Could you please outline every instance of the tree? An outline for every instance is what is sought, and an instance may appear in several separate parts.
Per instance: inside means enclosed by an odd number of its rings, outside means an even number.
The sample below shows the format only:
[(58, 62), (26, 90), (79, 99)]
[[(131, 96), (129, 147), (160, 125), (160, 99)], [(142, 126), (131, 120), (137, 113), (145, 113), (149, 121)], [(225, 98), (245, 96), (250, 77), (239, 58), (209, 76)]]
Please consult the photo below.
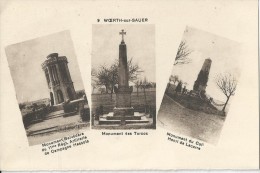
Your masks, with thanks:
[(145, 80), (140, 81), (140, 85), (143, 90), (144, 94), (145, 102), (145, 110), (147, 105), (146, 92), (146, 88), (148, 88), (149, 84), (148, 86), (148, 82), (146, 78), (143, 79)]
[(110, 68), (110, 74), (109, 78), (110, 76), (110, 80), (111, 92), (110, 91), (111, 101), (112, 99), (112, 95), (114, 91), (114, 87), (116, 83), (117, 85), (118, 81), (118, 65), (119, 64), (115, 63), (111, 65)]
[(26, 105), (27, 104), (21, 103), (19, 103), (19, 108), (20, 110), (25, 109)]
[(175, 86), (175, 83), (179, 81), (179, 77), (176, 75), (171, 75), (169, 78), (169, 83), (172, 81), (174, 84)]
[(179, 79), (177, 75), (171, 75), (169, 78), (168, 86), (167, 87), (166, 91), (168, 91), (170, 87), (170, 82), (174, 82), (174, 86), (176, 82), (178, 82)]
[(134, 81), (138, 79), (138, 75), (143, 72), (141, 69), (138, 64), (133, 63), (133, 59), (132, 58), (128, 61), (129, 73), (129, 79), (130, 81)]
[(110, 74), (111, 76), (110, 69), (105, 65), (101, 65), (99, 68), (98, 72), (96, 74), (97, 81), (97, 85), (104, 85), (106, 89), (106, 93), (108, 93), (108, 90), (110, 86), (111, 81), (110, 80)]
[(237, 81), (234, 75), (227, 73), (229, 74), (218, 74), (215, 79), (216, 84), (219, 88), (224, 94), (227, 98), (227, 99), (222, 110), (224, 113), (225, 111), (226, 105), (227, 105), (230, 98), (230, 97), (234, 95), (236, 90), (237, 85)]
[(94, 90), (97, 88), (97, 78), (96, 80), (97, 73), (95, 69), (91, 69), (91, 82), (92, 90), (92, 94), (94, 94)]
[(181, 41), (181, 42), (178, 48), (177, 55), (176, 54), (174, 65), (186, 64), (191, 62), (191, 60), (188, 56), (190, 55), (192, 51), (189, 49), (185, 40)]
[(177, 92), (181, 92), (182, 88), (182, 81), (179, 81), (179, 82), (175, 90)]
[[(101, 65), (99, 68), (98, 72), (96, 73), (93, 72), (93, 76), (97, 79), (96, 81), (96, 85), (104, 85), (106, 88), (106, 92), (107, 94), (109, 89), (110, 90), (111, 98), (112, 100), (112, 95), (114, 92), (114, 87), (117, 83), (118, 85), (118, 68), (119, 62), (120, 61), (116, 60), (109, 66), (105, 65)], [(134, 64), (131, 57), (131, 59), (126, 63), (128, 63), (129, 71), (129, 80), (132, 81), (137, 80), (139, 74), (142, 72), (139, 67), (138, 64)]]
[(154, 82), (150, 82), (151, 86), (151, 88), (156, 88), (156, 83)]
[(93, 80), (91, 84), (92, 88), (92, 94), (94, 94), (94, 92), (97, 87), (96, 83), (94, 83)]
[(137, 96), (139, 96), (139, 89), (141, 86), (141, 80), (137, 80), (133, 83), (135, 83), (135, 86), (137, 90)]
[(76, 91), (77, 98), (81, 98), (85, 95), (86, 97), (86, 94), (84, 90), (80, 90)]

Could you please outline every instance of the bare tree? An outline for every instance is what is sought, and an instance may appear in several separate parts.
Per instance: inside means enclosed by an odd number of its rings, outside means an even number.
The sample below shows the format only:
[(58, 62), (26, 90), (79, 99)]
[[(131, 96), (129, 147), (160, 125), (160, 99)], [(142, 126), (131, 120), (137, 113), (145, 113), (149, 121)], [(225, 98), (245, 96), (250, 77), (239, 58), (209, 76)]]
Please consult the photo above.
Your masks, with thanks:
[[(93, 69), (93, 79), (96, 79), (95, 84), (101, 86), (99, 85), (104, 85), (106, 88), (106, 92), (108, 95), (108, 90), (110, 90), (110, 94), (111, 98), (112, 101), (112, 96), (114, 92), (114, 87), (117, 83), (118, 85), (118, 68), (119, 62), (120, 61), (116, 60), (109, 66), (105, 65), (101, 65), (96, 73)], [(139, 74), (142, 72), (138, 64), (134, 64), (131, 57), (131, 59), (126, 63), (128, 63), (129, 71), (129, 80), (132, 81), (137, 80)], [(91, 73), (92, 75), (92, 70)], [(94, 87), (93, 85), (92, 87)]]
[(145, 71), (141, 70), (140, 66), (138, 64), (134, 63), (133, 62), (133, 58), (132, 58), (126, 63), (128, 63), (129, 71), (129, 79), (130, 81), (134, 81), (138, 79), (138, 75), (143, 72)]
[(137, 80), (133, 83), (135, 83), (135, 86), (137, 90), (137, 96), (139, 96), (139, 88), (140, 88), (142, 83), (141, 80)]
[(145, 108), (147, 105), (146, 93), (146, 89), (149, 87), (148, 82), (145, 76), (144, 80), (140, 81), (140, 85), (143, 90), (145, 102)]
[[(138, 80), (138, 75), (142, 72), (143, 72), (140, 68), (138, 64), (133, 63), (133, 59), (132, 58), (127, 62), (129, 69), (129, 79), (130, 81), (134, 81)], [(117, 60), (115, 60), (113, 64), (110, 67), (110, 73), (111, 89), (111, 93), (113, 93), (114, 85), (117, 84), (118, 84), (118, 69), (119, 61)]]
[(229, 74), (218, 74), (215, 79), (216, 84), (219, 88), (224, 94), (227, 98), (227, 99), (222, 110), (224, 113), (225, 111), (226, 105), (227, 105), (230, 98), (230, 97), (234, 95), (236, 90), (237, 85), (237, 81), (234, 75), (232, 75), (228, 73)]
[(191, 54), (192, 50), (189, 49), (185, 40), (181, 41), (181, 42), (179, 46), (175, 60), (174, 65), (186, 64), (191, 62), (191, 60), (188, 56)]

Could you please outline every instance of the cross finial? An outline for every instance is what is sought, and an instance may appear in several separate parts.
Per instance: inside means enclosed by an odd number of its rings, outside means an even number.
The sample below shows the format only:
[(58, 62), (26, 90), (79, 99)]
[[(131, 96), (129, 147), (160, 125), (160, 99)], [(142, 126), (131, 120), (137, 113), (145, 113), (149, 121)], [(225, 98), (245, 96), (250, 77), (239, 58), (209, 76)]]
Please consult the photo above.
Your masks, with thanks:
[(122, 35), (122, 42), (124, 42), (124, 35), (126, 35), (126, 31), (125, 33), (123, 28), (119, 34)]

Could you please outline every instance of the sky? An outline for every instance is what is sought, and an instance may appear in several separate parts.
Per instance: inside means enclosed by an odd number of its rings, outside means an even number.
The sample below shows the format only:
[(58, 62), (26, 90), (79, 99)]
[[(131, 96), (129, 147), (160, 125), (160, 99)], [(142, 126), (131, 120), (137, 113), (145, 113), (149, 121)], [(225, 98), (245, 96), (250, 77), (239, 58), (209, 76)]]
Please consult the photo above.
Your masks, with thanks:
[(79, 70), (76, 56), (74, 50), (73, 43), (71, 39), (69, 31), (64, 31), (57, 33), (27, 41), (11, 45), (6, 47), (6, 53), (8, 61), (11, 74), (14, 84), (16, 92), (16, 96), (19, 103), (27, 101), (33, 101), (45, 98), (49, 98), (49, 91), (46, 80), (44, 71), (42, 69), (41, 64), (45, 61), (47, 56), (52, 53), (59, 53), (59, 56), (66, 56), (68, 61), (68, 66), (74, 86), (76, 91), (84, 88)]
[(133, 63), (137, 63), (144, 72), (138, 77), (142, 80), (145, 76), (149, 82), (155, 82), (155, 26), (151, 24), (133, 25), (134, 24), (128, 25), (111, 24), (111, 25), (106, 24), (104, 25), (93, 25), (92, 30), (92, 57), (91, 61), (92, 65), (92, 68), (97, 69), (101, 65), (105, 65), (103, 64), (109, 65), (119, 58), (119, 44), (121, 43), (122, 37), (119, 33), (123, 28), (126, 33), (124, 36), (124, 40), (127, 47), (127, 55), (128, 61), (131, 57), (133, 59)]
[(238, 83), (239, 81), (241, 63), (240, 59), (241, 45), (237, 42), (203, 31), (190, 27), (186, 27), (183, 36), (182, 40), (186, 41), (187, 45), (192, 52), (189, 56), (191, 63), (182, 65), (174, 65), (172, 71), (172, 75), (178, 75), (181, 80), (188, 83), (187, 89), (191, 90), (198, 75), (203, 64), (205, 59), (210, 58), (212, 61), (211, 68), (209, 74), (209, 79), (207, 84), (206, 93), (215, 99), (222, 101), (226, 101), (226, 96), (222, 92), (217, 86), (214, 80), (217, 74), (224, 73), (230, 73), (237, 77)]

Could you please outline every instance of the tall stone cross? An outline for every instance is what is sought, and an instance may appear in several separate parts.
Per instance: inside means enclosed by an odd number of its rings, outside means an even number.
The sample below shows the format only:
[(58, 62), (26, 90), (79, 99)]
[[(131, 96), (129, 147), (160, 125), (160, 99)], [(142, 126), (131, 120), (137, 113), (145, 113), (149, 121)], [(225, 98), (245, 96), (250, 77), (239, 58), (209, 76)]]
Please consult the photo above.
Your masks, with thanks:
[(122, 35), (122, 42), (124, 42), (124, 35), (126, 35), (126, 31), (125, 33), (124, 30), (120, 30), (122, 31), (118, 34)]

